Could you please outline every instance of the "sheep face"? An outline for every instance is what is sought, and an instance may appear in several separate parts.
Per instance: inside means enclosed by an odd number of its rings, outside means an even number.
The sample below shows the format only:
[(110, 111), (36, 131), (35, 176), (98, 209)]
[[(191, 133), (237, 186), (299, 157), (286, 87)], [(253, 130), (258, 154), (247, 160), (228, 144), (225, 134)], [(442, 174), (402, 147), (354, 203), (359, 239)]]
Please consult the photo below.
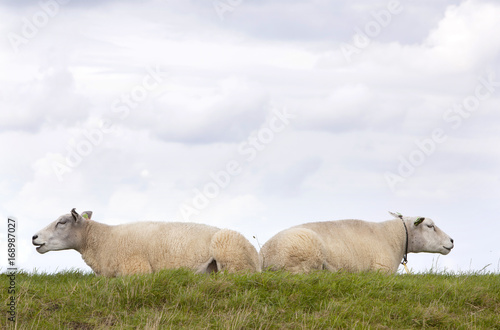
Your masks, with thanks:
[(445, 255), (449, 253), (454, 246), (454, 240), (451, 238), (439, 228), (435, 224), (433, 220), (428, 218), (410, 217), (405, 217), (408, 229), (409, 239), (409, 252), (420, 252), (439, 253)]
[[(36, 233), (32, 238), (32, 244), (38, 247), (36, 249), (39, 253), (43, 254), (47, 252), (52, 251), (71, 249), (78, 249), (81, 245), (82, 240), (81, 236), (84, 226), (85, 219), (81, 216), (73, 208), (71, 214), (63, 215), (43, 229)], [(85, 217), (90, 219), (91, 212), (84, 212)]]

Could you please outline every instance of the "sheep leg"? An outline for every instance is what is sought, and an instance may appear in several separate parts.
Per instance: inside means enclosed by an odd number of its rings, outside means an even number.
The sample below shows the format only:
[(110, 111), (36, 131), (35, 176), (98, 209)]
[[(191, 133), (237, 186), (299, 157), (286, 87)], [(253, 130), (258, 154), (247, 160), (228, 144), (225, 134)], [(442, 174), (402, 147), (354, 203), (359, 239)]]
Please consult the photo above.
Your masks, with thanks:
[(258, 254), (256, 250), (244, 236), (235, 231), (227, 229), (222, 229), (214, 234), (210, 243), (209, 252), (216, 262), (218, 272), (219, 271), (237, 272), (240, 271), (260, 271), (260, 266)]
[(325, 268), (330, 269), (334, 268), (326, 262), (326, 249), (321, 239), (314, 231), (304, 228), (292, 228), (287, 231), (280, 239), (276, 247), (276, 255), (271, 262), (272, 269), (280, 269), (295, 273), (300, 273), (309, 272), (313, 270), (320, 270)]
[(127, 258), (127, 260), (121, 264), (120, 263), (118, 275), (141, 274), (145, 274), (152, 273), (152, 268), (149, 261), (139, 256), (134, 256)]
[(332, 265), (326, 261), (325, 261), (322, 268), (323, 270), (327, 270), (331, 272), (338, 272), (339, 270), (339, 268)]
[(372, 268), (375, 271), (379, 271), (383, 273), (390, 274), (392, 274), (396, 272), (399, 265), (399, 263), (396, 267), (396, 268), (389, 266), (392, 263), (385, 261), (380, 261), (373, 263)]
[(196, 271), (196, 273), (201, 274), (207, 274), (218, 271), (218, 268), (216, 260), (213, 257), (199, 267)]

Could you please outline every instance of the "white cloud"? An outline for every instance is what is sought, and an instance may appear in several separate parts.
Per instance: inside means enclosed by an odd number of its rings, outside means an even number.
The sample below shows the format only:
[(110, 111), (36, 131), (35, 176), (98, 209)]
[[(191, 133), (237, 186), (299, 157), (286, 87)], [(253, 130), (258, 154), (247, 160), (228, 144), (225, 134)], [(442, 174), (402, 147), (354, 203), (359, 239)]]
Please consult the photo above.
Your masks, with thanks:
[(167, 141), (205, 143), (225, 141), (239, 141), (248, 136), (251, 131), (259, 127), (264, 120), (269, 108), (267, 95), (258, 84), (249, 83), (235, 78), (220, 79), (215, 86), (200, 86), (196, 88), (189, 88), (186, 84), (190, 82), (180, 82), (174, 87), (168, 88), (165, 94), (146, 105), (141, 109), (132, 113), (126, 124), (139, 128), (148, 128), (153, 135)]
[(432, 58), (443, 67), (449, 68), (454, 71), (459, 71), (478, 68), (494, 59), (500, 50), (500, 41), (495, 34), (500, 28), (500, 23), (497, 16), (500, 15), (500, 8), (492, 3), (484, 2), (473, 0), (468, 0), (463, 2), (458, 6), (450, 6), (447, 10), (444, 17), (440, 22), (437, 28), (431, 32), (425, 43), (425, 45), (431, 48), (431, 53), (427, 58)]
[(35, 132), (46, 126), (52, 129), (62, 125), (69, 126), (79, 121), (85, 120), (88, 114), (89, 100), (78, 91), (75, 83), (75, 79), (69, 68), (55, 59), (47, 63), (40, 63), (37, 69), (33, 68), (26, 70), (21, 63), (14, 62), (13, 66), (22, 69), (18, 72), (10, 68), (6, 70), (12, 79), (11, 81), (0, 81), (2, 91), (0, 95), (2, 106), (0, 113), (0, 130), (23, 130), (31, 132)]

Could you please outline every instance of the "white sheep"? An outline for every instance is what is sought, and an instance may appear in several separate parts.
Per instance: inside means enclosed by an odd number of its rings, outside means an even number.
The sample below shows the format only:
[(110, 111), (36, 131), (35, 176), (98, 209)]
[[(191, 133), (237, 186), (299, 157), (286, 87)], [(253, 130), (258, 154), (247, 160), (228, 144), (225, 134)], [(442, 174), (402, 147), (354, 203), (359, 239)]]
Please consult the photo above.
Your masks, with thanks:
[(379, 270), (389, 273), (395, 273), (402, 260), (406, 260), (406, 255), (411, 252), (415, 253), (424, 252), (448, 254), (454, 246), (454, 241), (446, 234), (437, 227), (431, 219), (419, 217), (404, 217), (399, 214), (390, 213), (398, 219), (378, 223), (355, 220), (348, 220), (308, 223), (296, 226), (280, 232), (274, 236), (261, 247), (260, 258), (262, 269), (277, 270), (286, 270), (294, 273), (307, 272), (314, 270), (326, 269), (330, 271), (337, 271), (342, 270), (352, 272)]
[(90, 220), (93, 212), (87, 211), (80, 215), (73, 209), (70, 214), (63, 215), (33, 236), (32, 241), (38, 252), (42, 254), (51, 251), (73, 249), (81, 253), (83, 259), (92, 269), (96, 274), (110, 277), (130, 274), (149, 273), (164, 269), (178, 268), (185, 267), (200, 273), (206, 273), (214, 271), (260, 271), (260, 265), (257, 251), (250, 242), (237, 232), (201, 224), (173, 222), (141, 222), (112, 226)]

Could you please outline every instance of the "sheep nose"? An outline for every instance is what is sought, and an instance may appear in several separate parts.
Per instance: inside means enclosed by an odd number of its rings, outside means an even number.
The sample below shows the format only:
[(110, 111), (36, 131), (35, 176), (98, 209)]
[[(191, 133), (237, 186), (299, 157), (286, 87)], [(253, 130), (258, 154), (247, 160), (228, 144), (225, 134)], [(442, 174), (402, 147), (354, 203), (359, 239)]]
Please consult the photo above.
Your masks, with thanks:
[(38, 237), (38, 235), (34, 235), (32, 238), (33, 241), (37, 239)]
[(454, 241), (451, 237), (450, 239), (451, 243), (454, 243)]

